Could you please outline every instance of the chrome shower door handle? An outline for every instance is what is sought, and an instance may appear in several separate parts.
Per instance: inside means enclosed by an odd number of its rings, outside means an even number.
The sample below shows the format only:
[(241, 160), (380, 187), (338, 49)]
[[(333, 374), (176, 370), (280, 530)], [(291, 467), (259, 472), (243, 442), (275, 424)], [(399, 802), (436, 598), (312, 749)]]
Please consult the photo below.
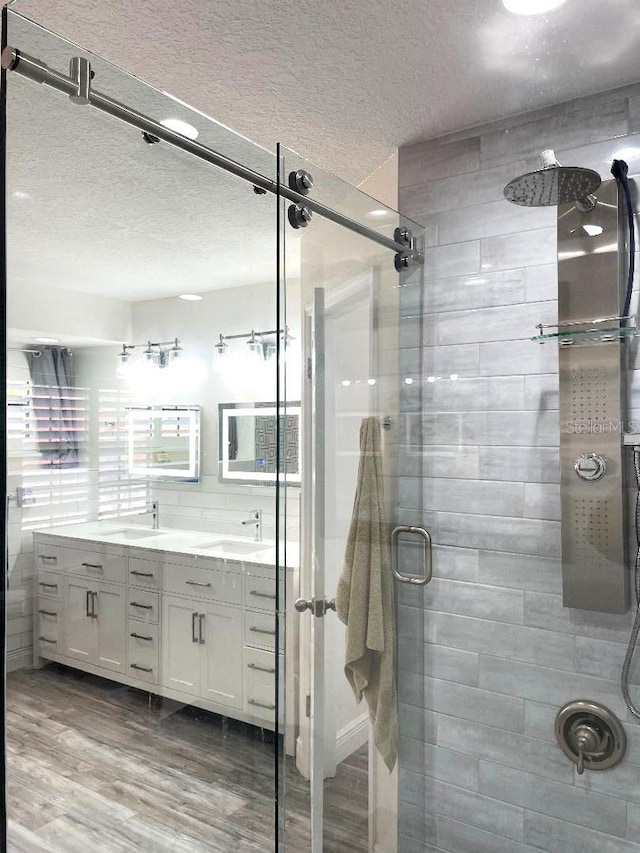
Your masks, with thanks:
[[(393, 529), (391, 536), (391, 562), (393, 575), (399, 582), (419, 586), (423, 586), (429, 583), (432, 578), (432, 570), (431, 537), (427, 530), (421, 527), (409, 526), (400, 525)], [(398, 570), (398, 554), (399, 536), (404, 533), (420, 536), (423, 542), (423, 572), (422, 576), (405, 575)]]

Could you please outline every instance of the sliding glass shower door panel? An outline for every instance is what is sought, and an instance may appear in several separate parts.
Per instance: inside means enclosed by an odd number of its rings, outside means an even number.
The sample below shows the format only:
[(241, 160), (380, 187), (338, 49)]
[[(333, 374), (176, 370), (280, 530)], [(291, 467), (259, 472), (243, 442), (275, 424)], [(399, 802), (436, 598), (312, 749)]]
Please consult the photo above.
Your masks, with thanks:
[[(4, 563), (6, 676), (6, 736), (8, 838), (0, 846), (10, 851), (201, 851), (247, 849), (270, 853), (276, 848), (276, 774), (284, 721), (277, 676), (284, 655), (279, 643), (276, 526), (278, 347), (286, 332), (280, 327), (274, 265), (276, 196), (257, 196), (237, 171), (254, 170), (275, 184), (275, 157), (177, 101), (10, 12), (4, 38), (19, 54), (5, 75), (6, 117), (7, 354), (7, 558)], [(70, 61), (74, 59), (101, 97), (83, 104), (68, 97)], [(167, 119), (186, 121), (202, 149), (187, 150), (187, 138), (165, 136)], [(298, 470), (299, 418), (291, 412), (288, 465)], [(242, 170), (218, 169), (208, 151), (236, 160)], [(36, 60), (48, 67), (39, 86), (28, 76)], [(109, 114), (115, 100), (129, 109), (123, 121)], [(299, 340), (301, 330), (291, 323), (290, 336)], [(158, 123), (157, 137), (145, 122)]]
[[(309, 779), (312, 836), (304, 848), (317, 853), (342, 850), (393, 853), (398, 849), (397, 778), (419, 759), (399, 753), (399, 692), (405, 691), (410, 676), (396, 630), (397, 607), (417, 608), (422, 593), (402, 590), (392, 573), (392, 530), (400, 524), (420, 526), (420, 506), (409, 503), (400, 474), (401, 448), (412, 418), (412, 381), (419, 385), (420, 368), (405, 374), (408, 356), (420, 364), (421, 336), (417, 324), (409, 355), (400, 356), (399, 325), (402, 286), (411, 275), (416, 283), (422, 279), (422, 264), (411, 265), (401, 276), (396, 270), (393, 251), (384, 244), (398, 239), (398, 229), (411, 229), (415, 247), (421, 246), (422, 229), (374, 199), (281, 148), (282, 215), (286, 249), (287, 285), (299, 278), (305, 371), (302, 406), (305, 440), (302, 492), (302, 536), (296, 609), (300, 614), (296, 632), (300, 716), (291, 784), (303, 788)], [(410, 533), (399, 545), (398, 573), (423, 574), (423, 551), (414, 547)], [(285, 193), (306, 173), (314, 187), (297, 203)], [(418, 629), (408, 658), (420, 656), (423, 637)], [(313, 216), (306, 226), (295, 228), (307, 203)]]

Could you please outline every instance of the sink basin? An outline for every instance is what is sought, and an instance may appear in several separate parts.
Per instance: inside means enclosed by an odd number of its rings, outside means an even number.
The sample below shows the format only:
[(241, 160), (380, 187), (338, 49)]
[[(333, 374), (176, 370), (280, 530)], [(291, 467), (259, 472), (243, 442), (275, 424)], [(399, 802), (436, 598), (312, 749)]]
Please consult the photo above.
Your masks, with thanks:
[(105, 532), (105, 536), (117, 536), (127, 540), (134, 540), (153, 537), (161, 535), (165, 532), (156, 530), (140, 528), (141, 529), (126, 528), (128, 529), (121, 529)]
[(272, 545), (258, 542), (249, 542), (227, 541), (225, 540), (194, 546), (200, 550), (216, 551), (240, 555), (245, 555), (257, 553), (270, 549)]

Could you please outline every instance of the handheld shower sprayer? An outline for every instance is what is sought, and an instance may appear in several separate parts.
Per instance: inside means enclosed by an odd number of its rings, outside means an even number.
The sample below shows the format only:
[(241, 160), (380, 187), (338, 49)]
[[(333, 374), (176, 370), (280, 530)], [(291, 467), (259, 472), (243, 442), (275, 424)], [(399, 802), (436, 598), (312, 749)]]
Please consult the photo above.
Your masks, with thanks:
[(559, 164), (552, 149), (546, 149), (540, 156), (540, 168), (512, 179), (505, 187), (503, 192), (505, 199), (517, 205), (530, 207), (553, 206), (571, 202), (575, 202), (577, 209), (581, 212), (589, 212), (595, 208), (597, 200), (593, 194), (601, 184), (601, 176), (593, 170), (581, 167), (566, 167)]

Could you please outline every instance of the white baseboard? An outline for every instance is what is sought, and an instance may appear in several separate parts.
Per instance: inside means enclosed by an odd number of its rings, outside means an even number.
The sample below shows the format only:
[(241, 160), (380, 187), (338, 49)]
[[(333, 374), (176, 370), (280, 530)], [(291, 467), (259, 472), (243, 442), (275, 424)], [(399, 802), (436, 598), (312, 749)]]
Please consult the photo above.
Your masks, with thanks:
[(351, 721), (337, 732), (336, 741), (336, 764), (338, 765), (352, 754), (358, 749), (368, 742), (370, 725), (368, 713), (364, 713), (355, 719)]
[(29, 650), (20, 650), (8, 652), (6, 658), (6, 666), (7, 672), (11, 672), (26, 668), (32, 668), (33, 664), (33, 652), (30, 648)]

